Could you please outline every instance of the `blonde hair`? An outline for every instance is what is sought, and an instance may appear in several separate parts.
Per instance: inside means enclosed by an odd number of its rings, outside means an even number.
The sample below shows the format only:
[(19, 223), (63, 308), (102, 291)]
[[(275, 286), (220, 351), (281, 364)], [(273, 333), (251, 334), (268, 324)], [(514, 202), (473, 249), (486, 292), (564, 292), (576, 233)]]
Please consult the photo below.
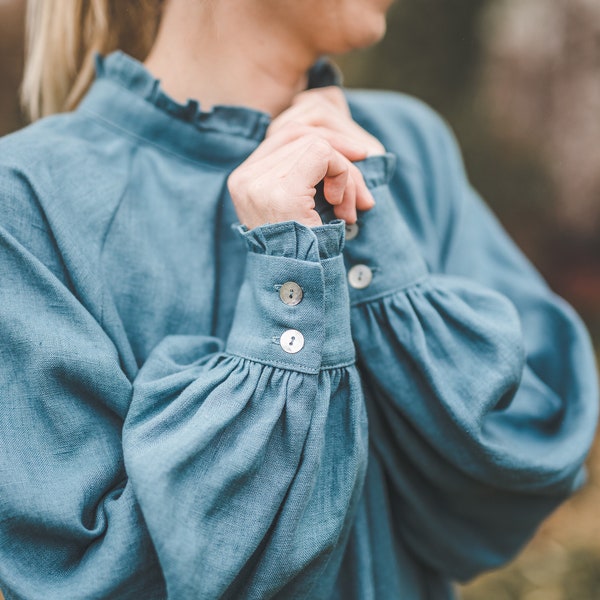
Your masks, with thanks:
[(156, 35), (160, 19), (162, 0), (28, 0), (26, 31), (26, 62), (21, 94), (23, 108), (31, 120), (55, 113), (74, 109), (90, 86), (94, 77), (94, 57), (96, 53), (105, 54), (118, 48), (141, 60), (147, 56)]

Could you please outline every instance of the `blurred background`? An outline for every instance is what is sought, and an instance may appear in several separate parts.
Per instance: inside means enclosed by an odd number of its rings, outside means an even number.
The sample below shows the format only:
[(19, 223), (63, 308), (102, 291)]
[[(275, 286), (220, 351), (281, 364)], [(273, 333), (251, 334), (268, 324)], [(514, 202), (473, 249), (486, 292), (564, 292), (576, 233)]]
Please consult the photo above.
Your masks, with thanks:
[[(600, 350), (600, 0), (398, 0), (391, 10), (387, 37), (377, 47), (338, 59), (348, 87), (393, 89), (417, 96), (438, 110), (453, 127), (463, 150), (469, 177), (511, 234), (556, 291), (574, 305), (590, 328), (596, 348)], [(600, 600), (600, 448), (598, 444), (589, 459), (589, 485), (548, 520), (518, 559), (500, 571), (483, 576), (458, 591), (464, 600)], [(0, 0), (0, 136), (24, 125), (17, 96), (23, 61), (23, 28), (25, 0)]]

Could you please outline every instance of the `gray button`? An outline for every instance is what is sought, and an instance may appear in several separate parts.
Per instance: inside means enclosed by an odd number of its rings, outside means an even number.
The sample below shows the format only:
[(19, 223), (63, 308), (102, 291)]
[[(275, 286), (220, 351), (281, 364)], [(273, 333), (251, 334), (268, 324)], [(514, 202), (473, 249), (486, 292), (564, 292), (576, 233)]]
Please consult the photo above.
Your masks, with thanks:
[(283, 284), (280, 289), (280, 298), (285, 304), (290, 306), (294, 306), (300, 303), (303, 297), (303, 291), (301, 287), (296, 283), (290, 281)]
[(349, 283), (353, 288), (358, 289), (364, 289), (371, 283), (373, 275), (372, 270), (367, 266), (363, 264), (359, 264), (354, 266), (349, 270), (348, 275), (348, 279)]
[(358, 235), (359, 230), (359, 226), (356, 222), (351, 224), (346, 224), (345, 231), (345, 238), (347, 241), (352, 240)]
[(303, 348), (304, 344), (304, 337), (300, 332), (296, 330), (291, 329), (286, 331), (281, 335), (280, 340), (280, 344), (282, 348), (285, 352), (293, 354), (299, 352)]

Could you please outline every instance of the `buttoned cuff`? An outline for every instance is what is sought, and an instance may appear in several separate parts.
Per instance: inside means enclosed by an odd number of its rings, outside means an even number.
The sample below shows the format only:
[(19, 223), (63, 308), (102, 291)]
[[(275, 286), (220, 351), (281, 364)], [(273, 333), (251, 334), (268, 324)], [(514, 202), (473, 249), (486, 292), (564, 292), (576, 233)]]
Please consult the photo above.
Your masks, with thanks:
[(363, 161), (356, 163), (376, 201), (375, 207), (369, 211), (359, 212), (357, 223), (346, 227), (346, 241), (344, 256), (347, 272), (351, 305), (357, 305), (393, 293), (416, 283), (427, 275), (427, 265), (404, 219), (395, 205), (388, 185), (395, 167), (395, 156), (389, 153), (385, 155), (370, 157)]
[(293, 221), (260, 226), (249, 231), (241, 225), (237, 229), (248, 245), (248, 251), (245, 278), (240, 291), (233, 324), (226, 345), (227, 352), (261, 363), (313, 374), (322, 369), (351, 364), (355, 358), (350, 326), (349, 299), (342, 253), (344, 242), (344, 222), (336, 221), (317, 227), (310, 228)]

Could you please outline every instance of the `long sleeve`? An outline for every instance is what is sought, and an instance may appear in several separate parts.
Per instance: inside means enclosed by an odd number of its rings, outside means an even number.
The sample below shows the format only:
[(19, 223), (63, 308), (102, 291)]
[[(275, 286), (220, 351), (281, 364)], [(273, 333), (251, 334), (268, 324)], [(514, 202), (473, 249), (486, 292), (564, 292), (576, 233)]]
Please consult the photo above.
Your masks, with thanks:
[[(454, 140), (438, 119), (420, 113), (426, 133), (419, 132), (419, 162), (400, 158), (392, 179), (395, 156), (372, 157), (361, 166), (366, 178), (371, 178), (377, 206), (359, 217), (358, 231), (346, 245), (347, 270), (363, 269), (362, 281), (356, 279), (351, 289), (352, 329), (366, 390), (372, 443), (389, 480), (396, 531), (423, 563), (453, 579), (465, 579), (508, 560), (527, 541), (541, 520), (584, 481), (582, 464), (592, 442), (597, 418), (597, 384), (592, 348), (586, 332), (574, 311), (548, 288), (468, 185)], [(392, 125), (384, 142), (393, 150)]]
[[(204, 336), (169, 336), (159, 343), (133, 378), (126, 375), (114, 342), (77, 294), (77, 283), (63, 266), (44, 215), (36, 208), (34, 192), (26, 183), (11, 176), (0, 180), (2, 223), (0, 230), (0, 378), (3, 404), (0, 413), (0, 585), (7, 599), (145, 598), (294, 597), (326, 598), (329, 569), (336, 569), (362, 485), (366, 458), (366, 418), (350, 332), (350, 321), (341, 247), (343, 238), (341, 223), (310, 229), (291, 223), (248, 231), (248, 264), (229, 340)], [(305, 294), (296, 307), (281, 302), (279, 288), (288, 281), (297, 282)], [(298, 352), (285, 352), (281, 335), (290, 329), (304, 334), (304, 347)], [(325, 290), (335, 290), (341, 303), (326, 296)], [(326, 324), (332, 319), (339, 324), (335, 329)]]
[[(264, 226), (246, 233), (249, 251), (245, 282), (240, 292), (236, 317), (223, 354), (205, 339), (169, 337), (158, 346), (142, 368), (134, 385), (132, 404), (124, 427), (125, 460), (165, 574), (170, 596), (187, 598), (202, 590), (203, 597), (268, 598), (328, 598), (364, 479), (367, 441), (366, 419), (360, 381), (355, 367), (346, 284), (341, 250), (343, 223), (310, 230), (293, 222)], [(288, 305), (281, 299), (281, 286), (289, 281), (302, 290), (302, 301)], [(285, 352), (281, 347), (300, 343), (305, 345), (297, 352)]]

